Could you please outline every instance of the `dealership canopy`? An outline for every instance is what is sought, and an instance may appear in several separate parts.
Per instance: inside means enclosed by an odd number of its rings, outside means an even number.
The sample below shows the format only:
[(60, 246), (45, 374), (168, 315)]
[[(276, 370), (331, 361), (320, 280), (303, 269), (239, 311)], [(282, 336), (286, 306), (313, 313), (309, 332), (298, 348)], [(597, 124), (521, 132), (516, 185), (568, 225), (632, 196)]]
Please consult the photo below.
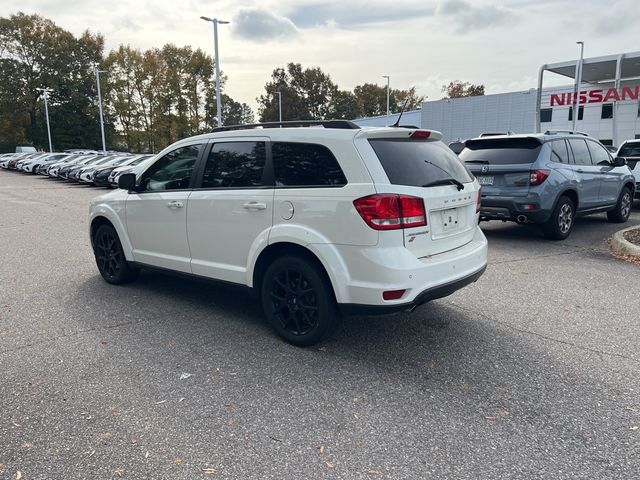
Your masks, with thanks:
[[(539, 133), (541, 129), (541, 120), (540, 116), (542, 97), (543, 78), (546, 71), (574, 79), (574, 91), (573, 104), (585, 103), (579, 93), (580, 89), (576, 77), (581, 76), (581, 84), (586, 83), (591, 85), (604, 84), (613, 84), (614, 89), (619, 90), (621, 82), (640, 78), (640, 52), (630, 52), (599, 57), (585, 58), (580, 66), (580, 60), (574, 60), (552, 64), (546, 64), (541, 67), (539, 72), (536, 111), (536, 128)], [(617, 109), (618, 99), (614, 97), (613, 134), (614, 140), (617, 144), (617, 125), (615, 112)]]

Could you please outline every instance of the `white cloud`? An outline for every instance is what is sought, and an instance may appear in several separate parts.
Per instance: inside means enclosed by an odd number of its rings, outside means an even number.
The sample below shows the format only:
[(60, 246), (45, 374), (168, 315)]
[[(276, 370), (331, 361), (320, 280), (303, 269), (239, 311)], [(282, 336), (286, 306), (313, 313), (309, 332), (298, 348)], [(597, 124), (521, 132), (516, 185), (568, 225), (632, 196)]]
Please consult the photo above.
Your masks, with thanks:
[(232, 25), (232, 30), (233, 34), (242, 39), (262, 41), (263, 40), (271, 40), (283, 37), (289, 37), (297, 33), (297, 29), (294, 23), (290, 19), (276, 14), (268, 10), (257, 8), (242, 8), (233, 18)]

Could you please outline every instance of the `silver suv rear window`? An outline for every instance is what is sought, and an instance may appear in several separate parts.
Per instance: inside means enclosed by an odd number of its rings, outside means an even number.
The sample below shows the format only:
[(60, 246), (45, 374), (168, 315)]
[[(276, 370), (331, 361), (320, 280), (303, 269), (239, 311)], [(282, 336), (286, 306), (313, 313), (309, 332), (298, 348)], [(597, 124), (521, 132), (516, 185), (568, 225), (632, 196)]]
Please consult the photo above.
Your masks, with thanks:
[(488, 139), (483, 139), (469, 140), (465, 142), (465, 148), (459, 155), (460, 159), (466, 163), (473, 163), (497, 165), (520, 164), (529, 164), (535, 162), (541, 149), (542, 145), (538, 140), (531, 138)]
[(389, 179), (390, 184), (422, 187), (431, 183), (452, 178), (462, 183), (468, 183), (473, 181), (472, 176), (454, 153), (444, 144), (439, 142), (405, 139), (370, 139), (369, 141)]

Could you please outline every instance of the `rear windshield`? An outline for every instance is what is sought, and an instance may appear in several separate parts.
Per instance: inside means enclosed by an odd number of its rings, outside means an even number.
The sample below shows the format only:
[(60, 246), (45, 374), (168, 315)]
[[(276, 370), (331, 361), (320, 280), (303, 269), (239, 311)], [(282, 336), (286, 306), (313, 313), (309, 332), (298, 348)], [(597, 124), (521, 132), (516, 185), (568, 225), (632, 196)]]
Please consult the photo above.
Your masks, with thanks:
[(628, 143), (623, 145), (620, 149), (618, 156), (621, 157), (640, 157), (640, 142), (638, 143)]
[(468, 171), (458, 158), (446, 145), (441, 142), (426, 141), (406, 139), (370, 139), (370, 143), (382, 165), (391, 183), (396, 185), (423, 186), (439, 180), (452, 178), (462, 183), (467, 183), (473, 181)]
[(530, 138), (504, 139), (487, 139), (469, 140), (465, 143), (465, 148), (459, 155), (460, 159), (466, 163), (474, 163), (500, 165), (515, 164), (529, 164), (535, 162), (542, 146), (536, 139)]

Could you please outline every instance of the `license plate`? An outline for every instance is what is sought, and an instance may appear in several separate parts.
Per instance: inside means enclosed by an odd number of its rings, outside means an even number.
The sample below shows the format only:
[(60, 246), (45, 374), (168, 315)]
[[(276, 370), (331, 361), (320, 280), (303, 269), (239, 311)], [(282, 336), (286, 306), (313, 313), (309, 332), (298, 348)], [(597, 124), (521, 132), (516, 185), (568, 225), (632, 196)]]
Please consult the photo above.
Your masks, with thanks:
[(480, 185), (493, 185), (494, 181), (494, 176), (478, 176), (476, 177)]
[(451, 209), (445, 210), (441, 212), (442, 218), (442, 222), (443, 230), (446, 231), (453, 230), (457, 229), (460, 225), (459, 226), (458, 209)]

